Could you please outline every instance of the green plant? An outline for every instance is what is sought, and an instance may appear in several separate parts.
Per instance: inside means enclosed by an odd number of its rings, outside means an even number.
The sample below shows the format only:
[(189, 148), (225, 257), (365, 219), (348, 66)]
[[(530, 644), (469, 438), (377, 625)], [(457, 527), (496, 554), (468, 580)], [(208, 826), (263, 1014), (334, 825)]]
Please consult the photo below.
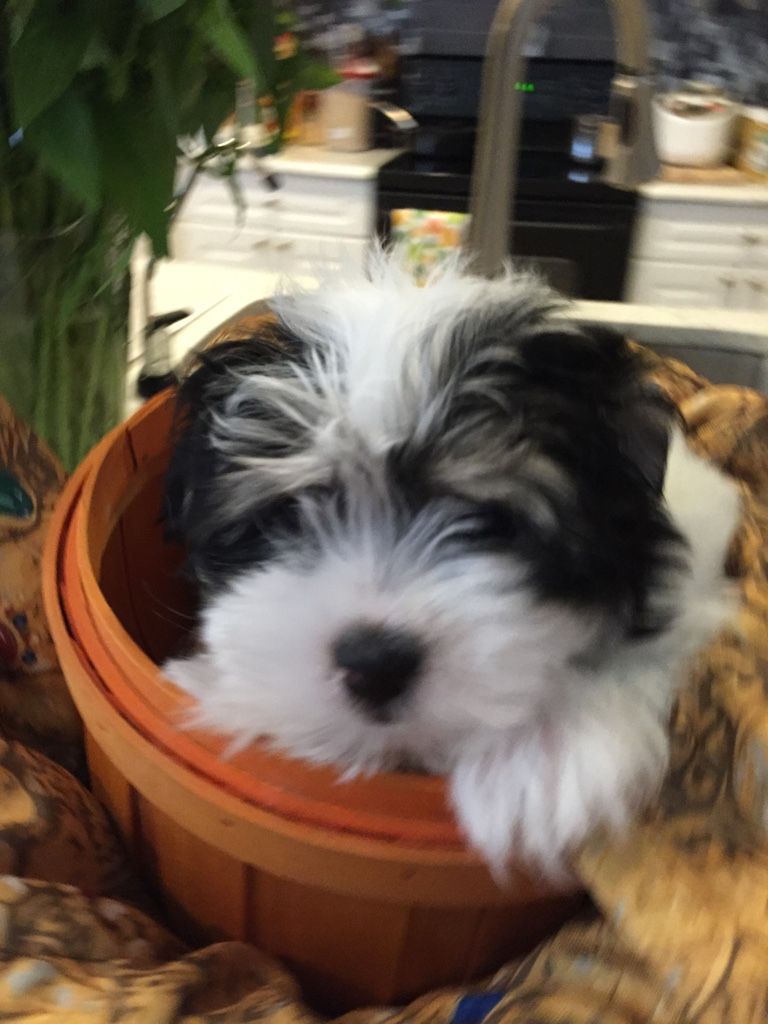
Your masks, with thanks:
[(259, 95), (279, 94), (280, 114), (286, 110), (291, 90), (273, 45), (282, 9), (265, 0), (5, 0), (0, 9), (0, 256), (6, 256), (0, 279), (0, 339), (0, 389), (72, 466), (119, 415), (125, 360), (128, 291), (127, 270), (132, 247), (139, 234), (148, 234), (156, 255), (165, 255), (180, 137), (202, 133), (205, 146), (233, 107), (236, 82), (249, 77)]

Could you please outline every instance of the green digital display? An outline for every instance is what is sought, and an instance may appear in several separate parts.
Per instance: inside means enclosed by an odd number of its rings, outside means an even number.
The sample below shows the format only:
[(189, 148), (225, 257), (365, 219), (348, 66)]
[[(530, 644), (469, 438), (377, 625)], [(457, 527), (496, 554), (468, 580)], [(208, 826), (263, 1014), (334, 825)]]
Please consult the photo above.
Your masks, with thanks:
[(517, 81), (515, 84), (515, 90), (525, 92), (535, 92), (535, 85), (533, 82), (523, 81)]

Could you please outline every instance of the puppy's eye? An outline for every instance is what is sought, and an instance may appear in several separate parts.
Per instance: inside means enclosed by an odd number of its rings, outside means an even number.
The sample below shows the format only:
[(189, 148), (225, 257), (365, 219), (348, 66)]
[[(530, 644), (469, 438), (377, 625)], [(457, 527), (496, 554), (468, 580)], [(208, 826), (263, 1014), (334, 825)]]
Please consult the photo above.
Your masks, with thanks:
[(522, 524), (520, 514), (512, 508), (499, 502), (485, 502), (480, 509), (480, 517), (486, 530), (512, 540), (520, 531)]
[(457, 520), (458, 532), (466, 539), (484, 543), (512, 543), (521, 530), (521, 518), (515, 510), (498, 502), (483, 502), (466, 509)]

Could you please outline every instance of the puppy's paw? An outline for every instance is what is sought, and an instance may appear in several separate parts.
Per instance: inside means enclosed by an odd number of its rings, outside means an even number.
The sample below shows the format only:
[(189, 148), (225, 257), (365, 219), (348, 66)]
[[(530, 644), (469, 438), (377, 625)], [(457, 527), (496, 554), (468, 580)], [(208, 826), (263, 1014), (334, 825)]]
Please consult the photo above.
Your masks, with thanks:
[(661, 782), (669, 758), (664, 701), (656, 707), (618, 686), (584, 694), (553, 722), (534, 724), (513, 736), (500, 736), (464, 751), (451, 773), (451, 793), (458, 820), (471, 844), (487, 862), (495, 878), (502, 883), (513, 860), (555, 881), (569, 876), (569, 859), (590, 834), (601, 828), (615, 834), (627, 828), (634, 814), (651, 798)]

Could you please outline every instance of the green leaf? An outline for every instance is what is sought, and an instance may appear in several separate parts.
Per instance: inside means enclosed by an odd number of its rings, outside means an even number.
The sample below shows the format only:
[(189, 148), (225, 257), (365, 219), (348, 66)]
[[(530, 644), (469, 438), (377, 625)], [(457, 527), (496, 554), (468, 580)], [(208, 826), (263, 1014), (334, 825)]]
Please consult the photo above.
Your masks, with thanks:
[(28, 126), (24, 134), (24, 139), (34, 151), (43, 167), (89, 210), (97, 208), (101, 194), (101, 178), (99, 157), (91, 112), (82, 99), (73, 89), (63, 95)]
[(140, 73), (144, 71), (144, 65), (140, 58), (140, 49), (139, 45), (142, 26), (138, 19), (134, 19), (126, 27), (120, 43), (119, 53), (114, 55), (107, 67), (109, 98), (114, 101), (120, 100), (127, 94), (132, 83), (131, 78), (132, 73)]
[(333, 86), (343, 80), (341, 75), (336, 72), (333, 68), (314, 59), (307, 57), (299, 62), (291, 83), (291, 91), (295, 92), (303, 89), (320, 90)]
[(159, 48), (150, 54), (148, 64), (151, 74), (153, 93), (153, 105), (163, 117), (167, 131), (175, 136), (179, 134), (179, 109), (180, 105), (174, 91), (174, 84), (169, 74), (169, 62), (166, 54)]
[[(194, 134), (198, 129), (202, 121), (198, 107), (203, 93), (209, 86), (208, 78), (201, 75), (199, 70), (205, 58), (205, 49), (198, 40), (191, 40), (189, 49), (185, 54), (183, 60), (178, 60), (170, 68), (173, 90), (177, 98), (177, 114), (179, 121), (180, 134)], [(233, 90), (230, 88), (230, 102), (233, 106)]]
[(25, 128), (63, 94), (75, 77), (95, 31), (95, 25), (84, 4), (60, 4), (40, 2), (34, 7), (18, 40), (10, 47), (10, 84), (15, 118), (18, 126)]
[(253, 41), (253, 49), (261, 77), (256, 83), (258, 93), (262, 94), (272, 92), (275, 75), (276, 60), (274, 46), (275, 38), (279, 31), (276, 21), (275, 3), (270, 2), (253, 4), (251, 18), (248, 28), (250, 37)]
[(194, 115), (187, 119), (187, 131), (193, 133), (202, 127), (207, 141), (212, 141), (222, 122), (235, 110), (235, 86), (230, 73), (223, 68), (219, 68), (217, 73), (211, 73), (195, 106)]
[(98, 32), (93, 35), (86, 51), (83, 56), (80, 67), (81, 71), (90, 70), (97, 67), (108, 67), (115, 58), (110, 50), (101, 34)]
[(141, 0), (141, 6), (144, 12), (145, 20), (150, 23), (161, 19), (184, 5), (188, 0)]
[(35, 0), (6, 0), (6, 16), (9, 22), (9, 37), (11, 44), (15, 44), (22, 33), (27, 21), (32, 13), (35, 5)]
[(111, 208), (127, 219), (132, 229), (138, 233), (144, 232), (150, 237), (156, 255), (166, 255), (167, 249), (168, 208), (172, 202), (177, 153), (175, 133), (169, 131), (164, 115), (150, 101), (140, 103), (132, 96), (116, 104), (103, 104), (95, 111), (105, 179), (109, 184), (109, 193), (105, 198)]
[(250, 40), (234, 16), (227, 0), (209, 0), (198, 20), (199, 30), (211, 47), (236, 75), (242, 78), (259, 79), (259, 71)]

